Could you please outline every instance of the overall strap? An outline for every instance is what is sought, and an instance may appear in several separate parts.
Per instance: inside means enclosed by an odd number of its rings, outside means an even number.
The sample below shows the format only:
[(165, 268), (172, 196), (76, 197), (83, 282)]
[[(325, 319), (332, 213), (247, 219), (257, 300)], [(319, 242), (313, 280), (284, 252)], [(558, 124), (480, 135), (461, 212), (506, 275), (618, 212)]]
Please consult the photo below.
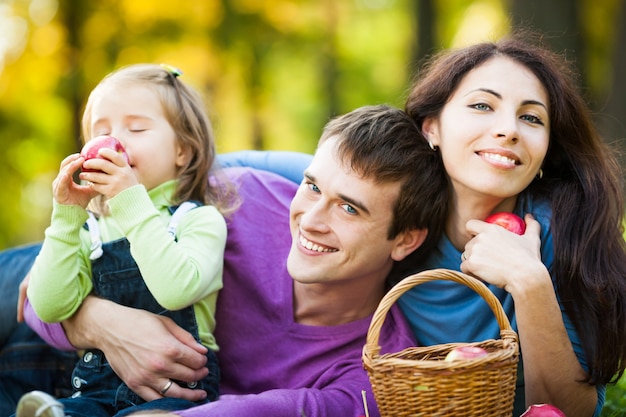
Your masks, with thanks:
[(181, 204), (177, 207), (171, 207), (170, 210), (171, 212), (173, 209), (173, 213), (167, 228), (167, 232), (176, 239), (176, 231), (181, 218), (189, 211), (201, 205), (198, 201), (186, 201)]
[(102, 241), (100, 235), (100, 231), (98, 221), (93, 212), (87, 211), (89, 216), (86, 222), (87, 228), (90, 234), (91, 240), (91, 248), (90, 260), (95, 260), (101, 257), (103, 253), (102, 246)]
[[(88, 210), (88, 218), (86, 222), (86, 226), (90, 234), (91, 240), (90, 251), (91, 249), (90, 259), (95, 260), (101, 257), (103, 253), (102, 247), (102, 243), (98, 221), (94, 213)], [(176, 207), (170, 207), (170, 211), (173, 213), (167, 228), (167, 232), (176, 239), (176, 231), (181, 218), (185, 214), (192, 209), (202, 205), (198, 202), (194, 201), (187, 201)]]

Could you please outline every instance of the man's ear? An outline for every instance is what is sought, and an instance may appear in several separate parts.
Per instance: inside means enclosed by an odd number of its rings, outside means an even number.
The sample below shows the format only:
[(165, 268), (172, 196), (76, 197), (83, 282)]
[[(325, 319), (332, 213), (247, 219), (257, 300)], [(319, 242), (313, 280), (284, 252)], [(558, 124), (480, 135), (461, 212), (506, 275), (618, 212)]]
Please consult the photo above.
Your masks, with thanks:
[(400, 233), (395, 239), (395, 244), (392, 250), (391, 257), (394, 261), (400, 261), (417, 249), (424, 241), (428, 233), (428, 229), (413, 229)]

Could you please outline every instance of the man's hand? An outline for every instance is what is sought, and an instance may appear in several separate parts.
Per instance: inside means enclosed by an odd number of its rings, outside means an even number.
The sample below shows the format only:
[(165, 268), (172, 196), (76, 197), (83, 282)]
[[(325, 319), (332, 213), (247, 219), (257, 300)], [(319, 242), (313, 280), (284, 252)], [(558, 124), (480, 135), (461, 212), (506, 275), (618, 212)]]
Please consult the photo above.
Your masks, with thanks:
[(24, 322), (24, 311), (23, 313), (26, 298), (27, 296), (27, 291), (30, 275), (30, 271), (26, 276), (21, 282), (19, 286), (18, 300), (17, 307), (17, 322)]
[[(196, 341), (193, 336), (178, 326), (169, 318), (116, 304), (110, 301), (91, 296), (85, 299), (77, 314), (62, 324), (71, 343), (78, 348), (98, 348), (104, 352), (114, 371), (133, 391), (147, 401), (162, 398), (161, 391), (168, 383), (170, 379), (185, 381), (197, 381), (208, 375), (208, 370), (205, 366), (207, 348)], [(166, 396), (196, 401), (204, 399), (206, 395), (205, 391), (185, 388), (173, 383), (167, 391)]]

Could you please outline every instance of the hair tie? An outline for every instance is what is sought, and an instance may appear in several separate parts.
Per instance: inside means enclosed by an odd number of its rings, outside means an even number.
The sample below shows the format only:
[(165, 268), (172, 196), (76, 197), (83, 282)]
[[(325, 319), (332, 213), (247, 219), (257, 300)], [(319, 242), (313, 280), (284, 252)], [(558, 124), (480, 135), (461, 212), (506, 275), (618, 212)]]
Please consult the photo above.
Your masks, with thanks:
[(168, 64), (161, 64), (159, 65), (163, 68), (176, 78), (182, 75), (183, 74), (182, 70), (181, 70), (178, 68)]

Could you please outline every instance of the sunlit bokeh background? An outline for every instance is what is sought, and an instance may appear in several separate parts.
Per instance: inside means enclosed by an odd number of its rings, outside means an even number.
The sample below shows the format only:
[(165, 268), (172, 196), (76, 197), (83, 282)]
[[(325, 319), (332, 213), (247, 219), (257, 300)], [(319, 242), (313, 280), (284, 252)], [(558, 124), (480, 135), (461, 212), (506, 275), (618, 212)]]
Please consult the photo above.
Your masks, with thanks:
[[(441, 49), (506, 35), (516, 21), (537, 19), (533, 14), (514, 17), (516, 2), (500, 0), (465, 1), (461, 0), (416, 1), (408, 0), (295, 0), (116, 1), (0, 0), (0, 142), (2, 146), (0, 173), (3, 207), (0, 213), (0, 248), (40, 239), (49, 217), (51, 201), (50, 185), (64, 156), (80, 148), (78, 123), (85, 98), (101, 77), (119, 66), (140, 62), (168, 63), (183, 69), (183, 79), (204, 93), (217, 135), (220, 153), (243, 149), (284, 149), (311, 152), (327, 118), (362, 105), (382, 102), (402, 106), (409, 80), (422, 56)], [(547, 28), (546, 32), (578, 62), (591, 100), (607, 100), (619, 20), (620, 0), (578, 1), (578, 13), (571, 22)], [(535, 8), (537, 14), (553, 13), (552, 19), (562, 19), (572, 12), (570, 7), (561, 11), (546, 6)], [(585, 41), (586, 48), (574, 49)], [(518, 1), (530, 7), (532, 2)]]
[[(79, 149), (81, 141), (78, 128), (82, 106), (89, 92), (104, 75), (122, 65), (140, 62), (168, 63), (183, 69), (183, 78), (206, 96), (207, 109), (214, 123), (220, 152), (248, 149), (280, 149), (312, 152), (321, 130), (328, 118), (365, 104), (384, 103), (402, 106), (410, 79), (422, 57), (437, 50), (500, 37), (517, 24), (532, 25), (544, 31), (558, 49), (567, 51), (583, 73), (581, 82), (604, 121), (622, 121), (609, 105), (614, 79), (619, 23), (624, 14), (621, 0), (538, 1), (521, 0), (239, 0), (165, 1), (131, 0), (0, 0), (0, 168), (2, 208), (0, 212), (0, 248), (42, 239), (51, 209), (51, 183), (64, 156)], [(612, 139), (625, 136), (623, 131), (611, 130)]]

